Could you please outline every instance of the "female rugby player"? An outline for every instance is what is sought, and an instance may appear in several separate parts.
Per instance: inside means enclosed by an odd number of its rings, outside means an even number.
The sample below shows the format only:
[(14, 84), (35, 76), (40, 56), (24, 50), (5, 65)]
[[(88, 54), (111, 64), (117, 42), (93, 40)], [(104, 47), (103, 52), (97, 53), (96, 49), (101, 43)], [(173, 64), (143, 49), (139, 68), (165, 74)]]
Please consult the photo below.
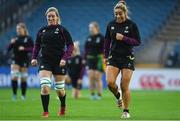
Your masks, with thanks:
[(42, 115), (43, 117), (47, 117), (49, 116), (49, 112), (48, 108), (50, 96), (49, 96), (51, 84), (51, 78), (53, 75), (55, 79), (54, 88), (56, 91), (60, 101), (60, 109), (58, 113), (59, 117), (65, 115), (66, 100), (65, 85), (66, 66), (66, 62), (71, 56), (73, 49), (73, 42), (69, 32), (61, 25), (60, 16), (58, 11), (55, 7), (51, 7), (49, 8), (48, 8), (45, 14), (47, 19), (48, 25), (47, 25), (43, 27), (38, 31), (36, 41), (33, 50), (32, 59), (31, 63), (33, 66), (37, 65), (37, 57), (40, 50), (41, 50), (39, 71), (41, 90), (41, 97), (43, 109), (44, 111)]
[(28, 35), (28, 31), (25, 24), (23, 23), (18, 23), (16, 27), (16, 31), (17, 35), (13, 38), (12, 38), (10, 43), (8, 47), (8, 53), (11, 50), (13, 50), (12, 60), (11, 69), (11, 75), (12, 85), (13, 95), (12, 99), (15, 100), (16, 100), (17, 96), (18, 83), (18, 79), (22, 80), (21, 81), (21, 88), (22, 94), (21, 99), (25, 101), (26, 95), (27, 82), (26, 82), (28, 74), (28, 67), (30, 58), (29, 54), (32, 52), (33, 46), (33, 42), (32, 38)]
[[(135, 60), (133, 48), (135, 46), (139, 46), (141, 42), (140, 41), (140, 37), (138, 29), (136, 25), (133, 21), (129, 19), (128, 14), (128, 10), (125, 2), (124, 1), (120, 1), (114, 8), (114, 10), (115, 20), (111, 21), (107, 26), (107, 28), (105, 38), (105, 44), (104, 48), (105, 52), (105, 57), (107, 61), (106, 76), (106, 77), (108, 84), (109, 90), (113, 93), (117, 100), (118, 104), (118, 106), (123, 108), (123, 111), (122, 118), (128, 118), (130, 117), (129, 110), (130, 94), (129, 85), (134, 69), (134, 58)], [(117, 77), (120, 72), (121, 72), (121, 82), (120, 86), (122, 91), (122, 95), (121, 96), (121, 91), (118, 91), (118, 87), (115, 82)]]
[(84, 65), (82, 57), (81, 58), (80, 53), (79, 42), (75, 41), (77, 42), (74, 42), (74, 49), (73, 51), (72, 58), (68, 60), (67, 67), (68, 71), (68, 75), (70, 78), (72, 85), (73, 88), (72, 93), (73, 98), (77, 99), (78, 98), (80, 97), (80, 91), (82, 87), (82, 79), (84, 72)]
[[(103, 54), (104, 38), (102, 34), (100, 34), (99, 25), (95, 22), (91, 22), (89, 25), (89, 30), (90, 34), (87, 38), (85, 45), (85, 57), (84, 57), (86, 61), (88, 69), (88, 74), (90, 86), (91, 99), (101, 99), (102, 93), (102, 81), (103, 63)], [(99, 94), (95, 95), (95, 90), (97, 86), (98, 93)]]

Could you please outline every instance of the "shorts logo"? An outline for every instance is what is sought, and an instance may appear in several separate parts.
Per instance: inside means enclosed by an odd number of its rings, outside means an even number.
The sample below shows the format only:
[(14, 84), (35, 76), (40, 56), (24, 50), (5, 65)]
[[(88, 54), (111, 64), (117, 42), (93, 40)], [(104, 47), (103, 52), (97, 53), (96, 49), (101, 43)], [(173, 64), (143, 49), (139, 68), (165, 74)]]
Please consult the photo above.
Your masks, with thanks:
[(128, 63), (128, 67), (131, 67), (131, 63)]
[(136, 58), (131, 56), (126, 56), (131, 60), (134, 60)]
[(111, 55), (107, 58), (110, 59), (112, 58), (112, 55)]
[(40, 65), (40, 68), (44, 68), (43, 64), (41, 67)]

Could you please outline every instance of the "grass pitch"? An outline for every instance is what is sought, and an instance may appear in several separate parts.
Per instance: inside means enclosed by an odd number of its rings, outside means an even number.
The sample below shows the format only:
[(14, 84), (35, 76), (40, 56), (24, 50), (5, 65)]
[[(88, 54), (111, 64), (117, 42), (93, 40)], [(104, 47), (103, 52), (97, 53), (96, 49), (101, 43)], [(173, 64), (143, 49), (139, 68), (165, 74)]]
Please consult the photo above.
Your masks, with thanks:
[[(40, 97), (40, 89), (27, 89), (27, 98), (24, 102), (20, 98), (20, 90), (18, 93), (18, 101), (11, 101), (11, 89), (4, 89), (0, 88), (0, 120), (103, 120), (101, 121), (108, 120), (121, 120), (120, 118), (121, 114), (121, 110), (116, 107), (115, 99), (112, 95), (108, 90), (104, 90), (103, 95), (103, 99), (95, 101), (89, 99), (89, 95), (88, 90), (83, 90), (81, 99), (76, 100), (71, 97), (71, 90), (67, 90), (67, 111), (65, 117), (57, 117), (57, 113), (59, 105), (59, 100), (56, 99), (56, 95), (54, 90), (51, 91), (49, 110), (50, 114), (48, 119), (41, 118), (42, 109)], [(176, 92), (172, 91), (166, 92), (168, 91), (132, 91), (132, 99), (130, 107), (131, 119), (128, 120), (180, 120), (180, 92), (176, 91)]]

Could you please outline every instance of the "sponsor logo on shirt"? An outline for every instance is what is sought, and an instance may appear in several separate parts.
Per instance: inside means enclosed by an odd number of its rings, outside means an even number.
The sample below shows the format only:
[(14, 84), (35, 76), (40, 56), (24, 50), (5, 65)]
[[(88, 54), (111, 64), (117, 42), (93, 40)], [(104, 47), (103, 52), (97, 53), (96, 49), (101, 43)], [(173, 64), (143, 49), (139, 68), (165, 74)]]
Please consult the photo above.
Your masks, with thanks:
[(113, 26), (112, 25), (111, 30), (114, 30), (116, 28)]

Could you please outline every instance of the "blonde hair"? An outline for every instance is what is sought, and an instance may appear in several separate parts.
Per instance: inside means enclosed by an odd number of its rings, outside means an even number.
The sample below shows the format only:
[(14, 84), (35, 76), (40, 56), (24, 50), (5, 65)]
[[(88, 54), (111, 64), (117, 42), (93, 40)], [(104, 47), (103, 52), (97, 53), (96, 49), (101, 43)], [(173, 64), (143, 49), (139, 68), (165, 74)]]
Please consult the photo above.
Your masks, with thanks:
[(121, 9), (125, 14), (126, 19), (130, 17), (128, 15), (129, 11), (125, 1), (123, 0), (122, 0), (120, 1), (115, 5), (114, 10), (115, 11), (117, 9)]
[(26, 23), (21, 22), (16, 25), (18, 26), (22, 28), (23, 28), (24, 32), (25, 32), (25, 36), (28, 36), (29, 34), (28, 30), (25, 24)]
[(98, 32), (100, 32), (99, 24), (96, 22), (94, 21), (89, 24), (90, 25), (96, 26), (94, 27), (97, 28)]
[(48, 8), (45, 14), (47, 16), (48, 13), (53, 11), (54, 13), (55, 11), (57, 18), (58, 16), (58, 24), (61, 24), (61, 20), (60, 15), (58, 9), (54, 7), (49, 7), (51, 8)]

